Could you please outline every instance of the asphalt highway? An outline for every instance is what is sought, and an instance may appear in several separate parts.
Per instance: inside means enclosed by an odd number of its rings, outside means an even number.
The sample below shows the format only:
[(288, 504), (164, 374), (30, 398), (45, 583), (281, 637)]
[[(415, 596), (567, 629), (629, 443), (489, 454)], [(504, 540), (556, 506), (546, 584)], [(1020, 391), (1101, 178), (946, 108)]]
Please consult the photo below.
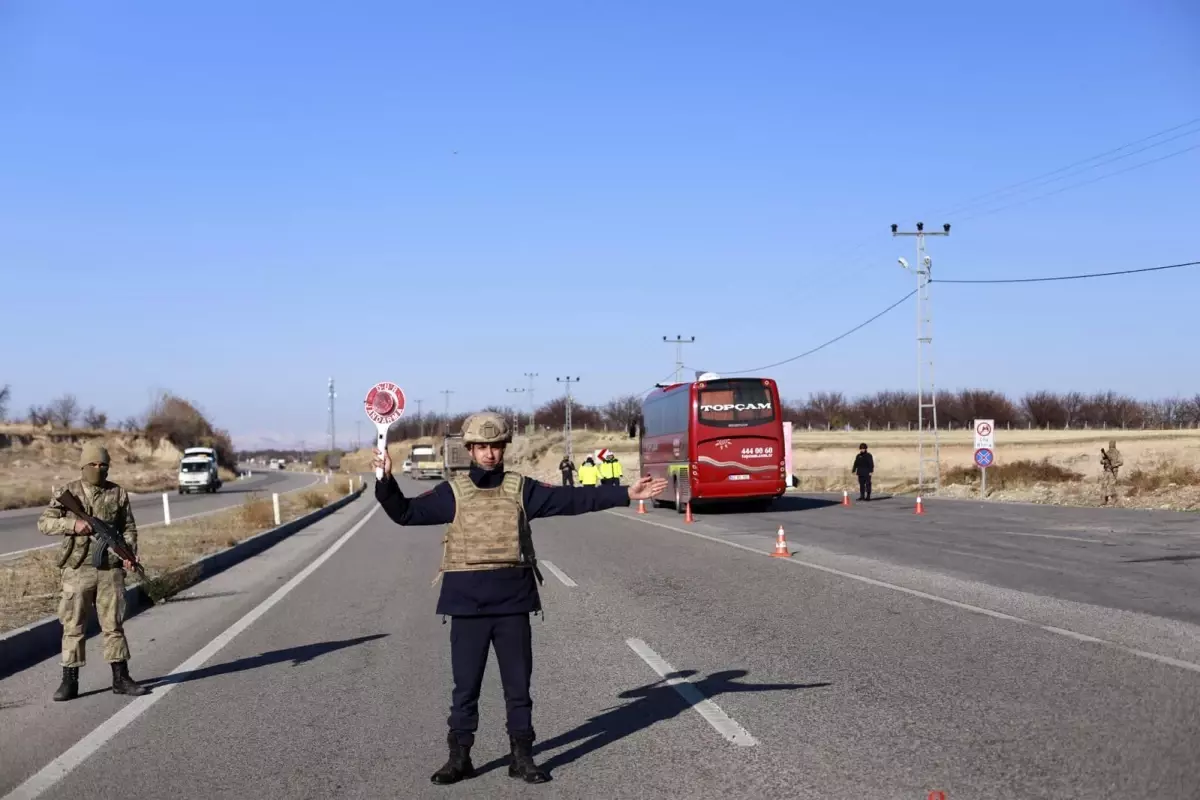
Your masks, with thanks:
[[(948, 798), (1193, 798), (1200, 781), (1200, 631), (1196, 576), (1200, 537), (1195, 516), (1114, 510), (1078, 510), (930, 500), (923, 516), (912, 515), (911, 500), (885, 499), (844, 508), (824, 498), (788, 498), (766, 514), (699, 513), (691, 525), (670, 509), (622, 510), (534, 523), (547, 613), (534, 619), (534, 713), (539, 761), (552, 772), (552, 783), (529, 787), (507, 777), (502, 693), (492, 660), (481, 698), (481, 728), (473, 755), (480, 776), (451, 787), (432, 786), (428, 776), (444, 761), (449, 689), (449, 629), (433, 611), (441, 529), (396, 527), (367, 496), (303, 533), (129, 621), (133, 675), (154, 688), (138, 699), (113, 696), (95, 638), (80, 680), (86, 696), (67, 704), (49, 700), (60, 676), (55, 657), (0, 682), (0, 798), (480, 797), (925, 798), (936, 789)], [(769, 557), (782, 524), (790, 557)], [(404, 480), (410, 494), (430, 486)]]
[[(320, 477), (313, 474), (283, 471), (269, 471), (264, 469), (245, 478), (225, 482), (219, 491), (211, 494), (201, 493), (179, 495), (175, 492), (169, 492), (171, 520), (241, 504), (248, 493), (259, 492), (282, 493), (308, 485)], [(0, 558), (27, 550), (57, 544), (37, 531), (36, 522), (44, 507), (0, 511)], [(161, 493), (133, 494), (131, 501), (138, 526), (162, 523), (164, 519)]]

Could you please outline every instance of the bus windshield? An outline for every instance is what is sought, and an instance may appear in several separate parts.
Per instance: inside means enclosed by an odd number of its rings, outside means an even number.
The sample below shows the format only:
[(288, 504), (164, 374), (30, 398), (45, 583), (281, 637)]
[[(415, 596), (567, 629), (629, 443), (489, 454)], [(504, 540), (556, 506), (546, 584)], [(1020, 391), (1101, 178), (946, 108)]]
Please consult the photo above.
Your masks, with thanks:
[(706, 426), (721, 427), (745, 427), (772, 422), (776, 418), (770, 388), (759, 379), (723, 379), (710, 382), (698, 391), (698, 422)]

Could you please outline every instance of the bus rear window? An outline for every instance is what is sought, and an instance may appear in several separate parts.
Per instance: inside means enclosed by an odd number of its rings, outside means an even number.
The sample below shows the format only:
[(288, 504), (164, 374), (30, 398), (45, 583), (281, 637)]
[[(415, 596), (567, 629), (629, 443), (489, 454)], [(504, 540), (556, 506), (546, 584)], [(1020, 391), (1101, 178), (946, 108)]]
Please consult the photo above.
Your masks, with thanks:
[(775, 411), (769, 386), (763, 384), (761, 380), (750, 379), (746, 380), (725, 380), (711, 382), (698, 392), (698, 420), (701, 424), (720, 427), (743, 427), (771, 422), (775, 419)]

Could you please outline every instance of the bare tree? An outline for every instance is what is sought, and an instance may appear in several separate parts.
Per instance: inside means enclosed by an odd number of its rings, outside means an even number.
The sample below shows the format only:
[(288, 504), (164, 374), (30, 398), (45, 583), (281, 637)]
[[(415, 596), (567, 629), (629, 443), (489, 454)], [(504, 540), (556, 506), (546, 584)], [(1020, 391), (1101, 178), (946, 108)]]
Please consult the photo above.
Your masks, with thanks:
[(83, 422), (84, 426), (90, 429), (105, 429), (107, 426), (107, 414), (97, 411), (93, 406), (89, 406), (87, 410), (83, 412)]
[(65, 428), (71, 428), (79, 413), (79, 407), (78, 402), (73, 394), (65, 394), (52, 402), (50, 406), (50, 420), (53, 424)]

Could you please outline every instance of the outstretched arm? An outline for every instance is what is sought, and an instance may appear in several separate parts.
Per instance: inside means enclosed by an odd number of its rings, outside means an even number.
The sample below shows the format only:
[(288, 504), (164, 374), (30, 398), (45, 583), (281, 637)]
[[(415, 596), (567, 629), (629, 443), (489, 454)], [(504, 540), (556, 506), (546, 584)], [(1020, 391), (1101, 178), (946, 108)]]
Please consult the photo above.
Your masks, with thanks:
[(590, 487), (550, 487), (527, 477), (524, 487), (524, 504), (529, 519), (554, 516), (571, 516), (621, 506), (628, 506), (633, 499), (648, 499), (662, 493), (666, 486), (666, 480), (643, 478), (630, 487), (605, 485)]
[(404, 495), (392, 475), (387, 474), (375, 484), (375, 496), (387, 515), (397, 524), (406, 526), (447, 524), (453, 521), (456, 508), (453, 492), (449, 483), (443, 482), (431, 490), (411, 499)]

